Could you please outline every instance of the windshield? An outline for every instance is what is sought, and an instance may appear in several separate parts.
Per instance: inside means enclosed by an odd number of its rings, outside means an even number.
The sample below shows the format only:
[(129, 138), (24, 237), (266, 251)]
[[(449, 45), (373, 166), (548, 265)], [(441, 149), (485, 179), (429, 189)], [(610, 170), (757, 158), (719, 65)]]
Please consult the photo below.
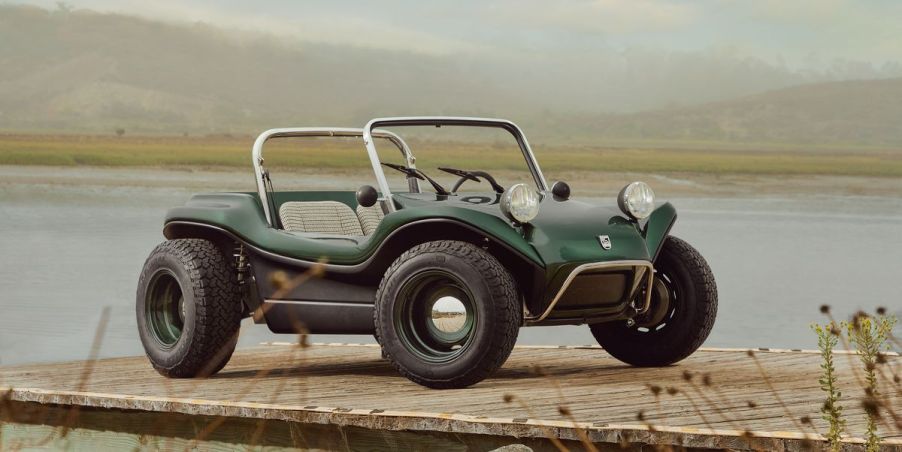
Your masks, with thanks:
[[(448, 195), (460, 193), (487, 192), (499, 193), (514, 184), (523, 183), (538, 191), (544, 191), (544, 181), (528, 147), (522, 145), (513, 133), (505, 128), (463, 125), (394, 125), (390, 123), (378, 126), (380, 130), (388, 130), (404, 138), (415, 158), (415, 171), (408, 168), (403, 159), (397, 152), (392, 152), (382, 143), (376, 143), (375, 147), (389, 185), (394, 192), (400, 181), (415, 180), (421, 191)], [(410, 191), (409, 187), (399, 191)]]

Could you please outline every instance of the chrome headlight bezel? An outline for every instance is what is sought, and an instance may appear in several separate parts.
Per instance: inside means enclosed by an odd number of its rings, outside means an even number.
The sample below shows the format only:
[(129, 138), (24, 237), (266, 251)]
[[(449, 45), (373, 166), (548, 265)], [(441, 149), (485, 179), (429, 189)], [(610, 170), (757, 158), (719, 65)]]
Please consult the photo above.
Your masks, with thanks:
[(618, 207), (628, 216), (636, 220), (641, 220), (647, 218), (654, 211), (655, 205), (655, 197), (654, 192), (648, 184), (640, 181), (636, 181), (625, 186), (618, 195)]
[(538, 215), (540, 199), (538, 193), (526, 184), (522, 183), (518, 183), (505, 190), (501, 197), (499, 202), (502, 213), (513, 222), (519, 224), (529, 223)]

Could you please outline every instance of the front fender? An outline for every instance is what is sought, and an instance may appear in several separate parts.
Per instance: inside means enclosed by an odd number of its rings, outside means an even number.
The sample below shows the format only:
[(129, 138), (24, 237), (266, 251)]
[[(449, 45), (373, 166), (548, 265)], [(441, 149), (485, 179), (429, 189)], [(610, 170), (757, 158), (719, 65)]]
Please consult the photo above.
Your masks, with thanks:
[(375, 232), (375, 236), (381, 233), (381, 229), (392, 230), (417, 221), (426, 220), (445, 220), (464, 224), (506, 246), (538, 266), (545, 266), (544, 261), (534, 248), (524, 237), (521, 231), (511, 226), (509, 222), (495, 215), (472, 209), (449, 206), (417, 206), (419, 207), (403, 209), (385, 216), (380, 225)]
[(642, 231), (642, 235), (645, 239), (646, 246), (653, 262), (655, 261), (668, 234), (676, 220), (677, 216), (676, 210), (671, 203), (668, 202), (655, 209), (649, 217)]

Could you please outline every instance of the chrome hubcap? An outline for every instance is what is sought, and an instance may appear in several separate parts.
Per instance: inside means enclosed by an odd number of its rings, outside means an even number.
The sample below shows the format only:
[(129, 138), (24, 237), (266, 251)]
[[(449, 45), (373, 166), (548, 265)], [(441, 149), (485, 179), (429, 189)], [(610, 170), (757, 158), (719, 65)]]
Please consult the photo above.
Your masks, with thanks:
[(459, 332), (466, 327), (467, 313), (466, 308), (462, 301), (452, 296), (444, 296), (436, 301), (432, 307), (431, 316), (431, 320), (435, 328), (444, 333), (454, 334)]

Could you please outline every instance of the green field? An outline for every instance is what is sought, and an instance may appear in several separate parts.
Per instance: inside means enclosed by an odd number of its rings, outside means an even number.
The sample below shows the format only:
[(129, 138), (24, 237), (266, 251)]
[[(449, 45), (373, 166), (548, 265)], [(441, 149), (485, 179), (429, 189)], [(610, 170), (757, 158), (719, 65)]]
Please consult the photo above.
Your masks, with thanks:
[[(833, 149), (775, 150), (723, 149), (719, 150), (572, 146), (549, 147), (536, 145), (534, 150), (543, 168), (550, 171), (651, 172), (726, 174), (809, 174), (902, 177), (902, 152), (881, 150), (855, 150), (844, 152)], [(0, 165), (44, 165), (61, 166), (226, 168), (249, 167), (252, 137), (130, 137), (59, 135), (0, 135)], [(369, 163), (360, 141), (346, 142), (308, 139), (304, 142), (293, 140), (274, 141), (267, 145), (266, 157), (269, 164), (277, 162), (278, 166), (335, 169), (366, 168)], [(497, 144), (413, 142), (411, 146), (424, 168), (441, 165), (472, 169), (496, 170), (522, 168), (522, 161), (514, 158), (510, 147)], [(400, 160), (387, 143), (379, 148), (383, 159)]]

